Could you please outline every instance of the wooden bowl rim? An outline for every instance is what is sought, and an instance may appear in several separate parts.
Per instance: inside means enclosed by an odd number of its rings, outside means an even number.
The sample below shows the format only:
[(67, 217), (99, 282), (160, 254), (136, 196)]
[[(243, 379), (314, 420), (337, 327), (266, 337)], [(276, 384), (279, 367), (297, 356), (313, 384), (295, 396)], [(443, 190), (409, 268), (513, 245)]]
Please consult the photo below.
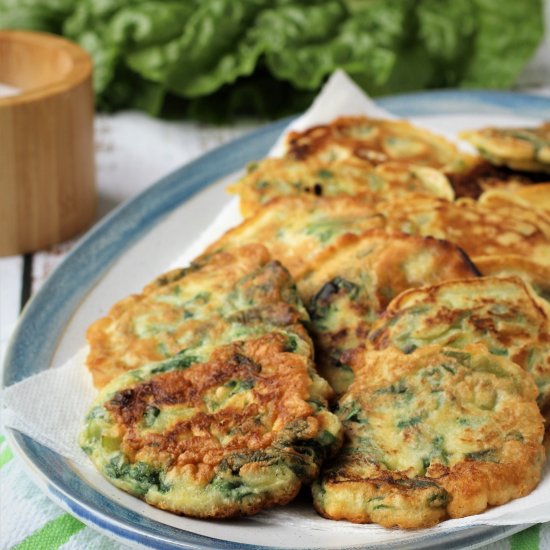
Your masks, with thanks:
[(91, 77), (92, 69), (92, 62), (88, 53), (78, 45), (63, 38), (49, 33), (33, 31), (11, 30), (0, 30), (0, 41), (8, 38), (13, 41), (17, 41), (29, 43), (39, 46), (58, 49), (70, 57), (72, 65), (69, 70), (63, 77), (44, 86), (30, 89), (11, 96), (0, 98), (0, 107), (11, 107), (45, 99), (61, 94), (74, 88)]

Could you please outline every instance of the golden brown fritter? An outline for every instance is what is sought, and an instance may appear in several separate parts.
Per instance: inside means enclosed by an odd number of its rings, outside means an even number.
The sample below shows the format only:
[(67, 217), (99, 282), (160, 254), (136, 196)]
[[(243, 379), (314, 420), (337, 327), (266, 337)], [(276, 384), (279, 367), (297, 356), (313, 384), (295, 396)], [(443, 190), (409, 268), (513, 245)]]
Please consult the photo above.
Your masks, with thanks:
[(171, 357), (183, 349), (202, 348), (255, 336), (269, 330), (290, 326), (295, 333), (297, 348), (308, 350), (309, 338), (299, 322), (307, 320), (308, 316), (300, 301), (293, 281), (285, 268), (271, 259), (265, 247), (258, 245), (249, 245), (229, 252), (216, 254), (193, 263), (187, 268), (174, 270), (159, 277), (143, 289), (142, 293), (125, 298), (113, 306), (108, 315), (92, 324), (87, 333), (90, 350), (87, 362), (96, 386), (101, 387), (123, 372), (156, 361)]
[(401, 199), (390, 203), (379, 203), (378, 208), (386, 217), (387, 230), (401, 231), (408, 234), (437, 237), (453, 242), (462, 248), (476, 264), (478, 258), (499, 255), (517, 255), (542, 265), (550, 265), (550, 217), (545, 213), (514, 203), (489, 204), (464, 198), (453, 203), (436, 199), (420, 198), (412, 200)]
[(338, 249), (330, 249), (316, 261), (298, 282), (298, 289), (311, 316), (310, 332), (315, 344), (317, 363), (320, 374), (327, 379), (337, 394), (345, 391), (353, 379), (353, 373), (347, 362), (347, 353), (364, 344), (371, 327), (393, 297), (408, 289), (451, 279), (476, 277), (478, 272), (465, 254), (453, 244), (429, 237), (425, 238), (402, 235), (386, 235), (380, 232), (371, 232), (360, 236), (349, 235), (339, 245)]
[(430, 344), (461, 348), (473, 343), (483, 343), (491, 353), (508, 358), (530, 373), (538, 388), (538, 404), (544, 414), (550, 407), (550, 307), (542, 300), (518, 277), (485, 277), (476, 279), (448, 281), (407, 291), (396, 297), (389, 305), (382, 319), (375, 323), (369, 336), (369, 348), (379, 350), (395, 346), (407, 354), (417, 348)]
[(229, 250), (245, 244), (257, 242), (265, 245), (273, 257), (284, 265), (295, 279), (299, 279), (325, 250), (333, 247), (337, 248), (346, 234), (359, 234), (369, 230), (384, 227), (384, 218), (370, 204), (358, 198), (346, 197), (321, 198), (305, 195), (297, 197), (284, 197), (273, 200), (255, 215), (229, 231), (205, 250), (206, 255), (222, 250)]
[(292, 131), (287, 137), (287, 156), (297, 160), (316, 158), (324, 162), (330, 162), (351, 157), (355, 157), (376, 165), (392, 161), (428, 166), (446, 171), (453, 172), (464, 170), (474, 161), (474, 157), (461, 153), (456, 146), (444, 138), (428, 131), (414, 126), (405, 121), (374, 119), (362, 116), (350, 117), (339, 117), (328, 124), (316, 126), (300, 132)]
[(87, 417), (79, 442), (97, 468), (111, 483), (159, 508), (194, 517), (217, 518), (252, 514), (271, 506), (287, 503), (295, 497), (303, 483), (309, 483), (318, 473), (321, 462), (338, 448), (341, 442), (341, 423), (326, 407), (331, 391), (327, 383), (316, 374), (310, 357), (294, 352), (295, 341), (281, 333), (267, 333), (245, 341), (239, 340), (215, 348), (205, 362), (187, 351), (162, 362), (150, 364), (121, 375), (102, 389)]
[(506, 358), (492, 355), (482, 345), (472, 345), (460, 350), (430, 345), (407, 355), (395, 349), (367, 352), (358, 357), (355, 365), (356, 379), (339, 403), (337, 413), (344, 424), (346, 439), (342, 451), (313, 485), (314, 506), (325, 517), (363, 523), (375, 522), (387, 527), (417, 528), (430, 526), (449, 517), (454, 518), (481, 513), (489, 506), (502, 504), (531, 492), (539, 482), (545, 457), (542, 443), (543, 421), (535, 402), (537, 391), (532, 379), (518, 366)]
[(445, 175), (439, 171), (428, 167), (391, 162), (376, 166), (354, 157), (332, 162), (322, 162), (315, 158), (299, 161), (289, 158), (267, 158), (250, 166), (248, 174), (239, 181), (228, 188), (229, 192), (239, 195), (242, 215), (246, 218), (259, 212), (271, 199), (287, 196), (298, 196), (306, 194), (325, 197), (348, 196), (357, 197), (361, 196), (364, 200), (372, 203), (412, 194), (433, 196), (450, 200), (454, 200), (454, 193)]
[(537, 127), (531, 128), (486, 128), (462, 132), (460, 136), (475, 146), (481, 154), (495, 165), (505, 165), (517, 170), (532, 171), (543, 171), (550, 172), (550, 123), (547, 122)]

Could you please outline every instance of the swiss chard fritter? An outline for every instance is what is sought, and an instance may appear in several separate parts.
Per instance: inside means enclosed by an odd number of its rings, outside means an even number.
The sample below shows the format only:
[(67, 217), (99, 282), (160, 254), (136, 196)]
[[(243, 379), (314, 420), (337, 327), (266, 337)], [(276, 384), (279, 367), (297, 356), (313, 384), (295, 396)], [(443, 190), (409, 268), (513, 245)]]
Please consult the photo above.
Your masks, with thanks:
[(432, 196), (453, 200), (454, 194), (449, 182), (443, 173), (428, 167), (392, 162), (376, 166), (356, 158), (348, 158), (332, 162), (322, 162), (317, 159), (299, 161), (289, 158), (267, 158), (249, 166), (249, 172), (238, 182), (230, 186), (228, 190), (239, 195), (241, 212), (245, 218), (255, 214), (272, 199), (280, 197), (308, 195), (327, 197), (345, 196), (360, 197), (364, 200), (371, 203), (414, 194)]
[(87, 364), (97, 386), (101, 387), (122, 372), (170, 357), (184, 349), (200, 348), (204, 355), (210, 347), (240, 339), (257, 336), (282, 327), (295, 332), (296, 348), (310, 354), (309, 337), (300, 323), (307, 321), (308, 316), (300, 300), (294, 283), (287, 270), (272, 258), (262, 245), (250, 245), (225, 253), (215, 254), (192, 263), (188, 268), (174, 270), (161, 276), (145, 287), (140, 294), (130, 296), (116, 303), (107, 316), (95, 322), (88, 330), (87, 337), (90, 348)]
[(303, 273), (327, 250), (338, 247), (346, 235), (363, 233), (369, 230), (383, 228), (385, 223), (383, 215), (376, 211), (372, 205), (359, 198), (349, 197), (319, 197), (305, 195), (293, 197), (283, 197), (273, 200), (256, 214), (226, 233), (206, 249), (205, 255), (222, 250), (230, 250), (248, 243), (260, 242), (267, 247), (274, 259), (280, 261), (289, 271), (295, 280), (299, 280)]
[(375, 165), (393, 161), (432, 167), (443, 171), (456, 172), (466, 169), (475, 159), (459, 151), (454, 144), (440, 136), (402, 120), (375, 119), (362, 116), (338, 117), (329, 123), (312, 127), (303, 131), (290, 132), (286, 140), (287, 156), (294, 159), (303, 160), (314, 158), (327, 162), (348, 158), (357, 158)]
[(199, 360), (193, 351), (186, 350), (163, 362), (153, 363), (122, 374), (101, 391), (87, 417), (80, 439), (81, 446), (101, 473), (114, 485), (159, 508), (194, 517), (228, 517), (255, 513), (264, 508), (289, 502), (295, 497), (303, 483), (308, 483), (317, 476), (323, 460), (334, 453), (341, 443), (341, 424), (327, 408), (327, 400), (332, 393), (328, 384), (317, 375), (310, 357), (295, 352), (295, 341), (292, 335), (278, 332), (217, 347), (206, 361)]
[(487, 128), (465, 131), (460, 134), (462, 138), (468, 141), (478, 149), (479, 153), (492, 163), (498, 165), (504, 165), (517, 170), (530, 171), (543, 171), (550, 172), (550, 123), (547, 122), (537, 127), (529, 128)]
[(548, 284), (544, 282), (550, 274), (550, 216), (546, 211), (534, 209), (528, 205), (513, 201), (504, 201), (494, 194), (489, 194), (477, 201), (465, 198), (457, 200), (453, 203), (429, 198), (417, 198), (407, 201), (399, 199), (388, 205), (380, 203), (377, 208), (384, 214), (386, 231), (400, 231), (411, 235), (432, 236), (450, 241), (462, 248), (479, 268), (482, 274), (493, 275), (514, 273), (530, 283), (537, 281), (541, 294), (547, 292)]
[(537, 390), (530, 376), (509, 359), (491, 354), (483, 345), (471, 345), (459, 350), (433, 345), (419, 349), (407, 355), (395, 349), (365, 352), (356, 358), (354, 382), (339, 402), (337, 412), (344, 425), (346, 437), (343, 449), (313, 485), (314, 506), (324, 517), (362, 523), (375, 522), (387, 527), (417, 528), (431, 526), (442, 520), (481, 513), (489, 506), (502, 504), (531, 492), (539, 482), (545, 457), (543, 445), (543, 421), (535, 401)]
[(422, 288), (410, 290), (396, 297), (390, 304), (383, 317), (374, 326), (369, 336), (369, 347), (379, 350), (394, 346), (407, 353), (430, 343), (459, 348), (474, 343), (483, 343), (491, 353), (509, 358), (532, 375), (539, 391), (538, 402), (543, 412), (550, 407), (550, 308), (520, 279), (513, 277), (506, 278), (486, 277), (476, 279), (449, 281)]

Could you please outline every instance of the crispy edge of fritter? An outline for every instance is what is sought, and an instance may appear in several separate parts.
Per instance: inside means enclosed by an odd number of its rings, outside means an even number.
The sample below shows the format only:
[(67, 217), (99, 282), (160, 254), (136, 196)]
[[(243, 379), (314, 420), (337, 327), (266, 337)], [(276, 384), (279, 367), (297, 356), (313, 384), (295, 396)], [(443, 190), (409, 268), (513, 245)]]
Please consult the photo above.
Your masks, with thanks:
[(392, 300), (386, 309), (385, 313), (389, 316), (401, 310), (405, 302), (406, 305), (412, 296), (424, 296), (428, 299), (435, 301), (434, 296), (438, 294), (444, 288), (461, 286), (466, 290), (465, 294), (469, 295), (466, 289), (480, 285), (484, 286), (490, 282), (509, 284), (519, 287), (529, 298), (535, 309), (539, 312), (542, 318), (549, 320), (550, 308), (533, 290), (527, 283), (517, 276), (486, 276), (488, 277), (465, 279), (453, 279), (418, 288), (412, 288), (403, 292)]
[[(529, 442), (507, 441), (505, 457), (510, 460), (507, 464), (479, 463), (475, 461), (461, 460), (449, 468), (437, 463), (427, 469), (429, 476), (410, 478), (412, 484), (405, 483), (406, 473), (389, 471), (375, 479), (327, 480), (325, 475), (313, 485), (314, 505), (319, 513), (329, 519), (347, 520), (358, 523), (368, 523), (375, 522), (387, 527), (415, 528), (432, 526), (445, 518), (455, 518), (482, 513), (489, 505), (499, 505), (528, 494), (539, 484), (545, 459), (543, 419), (535, 403), (536, 387), (531, 378), (515, 372), (513, 385), (520, 393), (519, 397), (523, 405), (521, 416), (516, 407), (510, 410), (510, 417), (515, 416), (533, 429)], [(407, 372), (417, 370), (411, 359), (421, 357), (420, 370), (427, 358), (446, 349), (432, 344), (417, 350), (411, 355), (404, 354), (393, 348), (376, 352), (369, 351), (355, 356), (355, 370), (359, 375), (341, 401), (354, 392), (364, 395), (368, 394), (368, 387), (375, 388), (380, 386), (380, 380), (375, 380), (376, 373), (381, 374), (385, 386), (407, 376)], [(365, 506), (382, 491), (386, 491), (396, 504), (409, 506), (388, 519), (383, 509), (367, 511)], [(521, 369), (514, 363), (501, 357), (491, 356), (484, 345), (474, 344), (463, 348), (465, 352), (490, 358), (510, 370)], [(420, 508), (417, 501), (428, 493), (428, 502), (434, 502), (435, 510)], [(327, 490), (336, 487), (335, 502), (327, 507), (325, 501)], [(390, 368), (392, 356), (399, 361)], [(520, 455), (523, 446), (527, 459)], [(377, 371), (376, 362), (381, 363), (381, 368)], [(405, 491), (400, 490), (404, 483)], [(436, 510), (443, 505), (445, 509)]]

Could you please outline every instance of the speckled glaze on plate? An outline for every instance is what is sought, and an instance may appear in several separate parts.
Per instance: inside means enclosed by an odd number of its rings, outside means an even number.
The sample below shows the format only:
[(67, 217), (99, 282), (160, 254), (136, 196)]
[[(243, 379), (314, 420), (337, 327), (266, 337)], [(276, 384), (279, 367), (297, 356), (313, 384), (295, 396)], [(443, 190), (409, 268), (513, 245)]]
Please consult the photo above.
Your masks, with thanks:
[[(88, 233), (28, 304), (11, 341), (4, 370), (3, 385), (7, 386), (61, 362), (83, 344), (84, 327), (114, 301), (146, 283), (169, 258), (196, 237), (201, 225), (206, 226), (219, 206), (225, 201), (221, 184), (209, 188), (211, 184), (239, 170), (249, 162), (264, 156), (291, 119), (286, 119), (267, 126), (209, 153), (169, 175), (112, 213)], [(428, 529), (407, 534), (407, 540), (389, 541), (374, 545), (366, 541), (318, 544), (308, 540), (307, 528), (299, 540), (284, 540), (285, 530), (280, 541), (253, 527), (246, 542), (235, 542), (223, 536), (223, 522), (200, 523), (207, 528), (200, 534), (186, 529), (186, 518), (181, 518), (181, 529), (175, 519), (170, 525), (142, 513), (138, 506), (129, 507), (126, 499), (106, 494), (62, 457), (16, 431), (7, 431), (10, 444), (34, 480), (56, 503), (91, 527), (128, 545), (164, 549), (228, 549), (321, 548), (459, 548), (478, 546), (509, 536), (527, 526)], [(454, 117), (458, 125), (467, 128), (485, 117), (500, 117), (504, 123), (518, 119), (537, 121), (550, 118), (550, 99), (506, 92), (438, 91), (389, 97), (379, 100), (380, 105), (400, 117), (419, 118), (436, 128), (444, 117)], [(165, 236), (174, 234), (174, 226), (182, 233), (181, 248)], [(139, 254), (141, 246), (157, 255), (145, 262)], [(123, 278), (129, 273), (135, 275), (131, 289)], [(215, 536), (205, 536), (209, 524)], [(110, 278), (119, 284), (107, 284)]]

